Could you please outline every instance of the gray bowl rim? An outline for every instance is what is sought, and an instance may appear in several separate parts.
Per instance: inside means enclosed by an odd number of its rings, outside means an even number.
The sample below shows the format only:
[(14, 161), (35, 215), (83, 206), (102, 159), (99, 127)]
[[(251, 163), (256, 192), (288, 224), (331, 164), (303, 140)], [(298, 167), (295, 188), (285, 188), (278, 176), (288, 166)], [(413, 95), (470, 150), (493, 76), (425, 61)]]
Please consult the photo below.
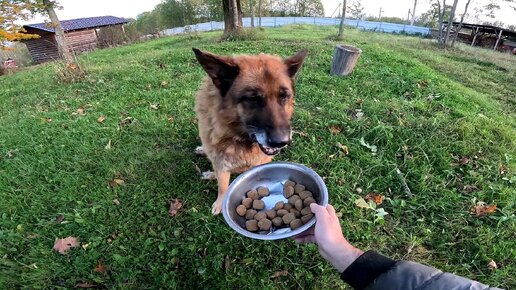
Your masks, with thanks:
[(325, 207), (328, 203), (328, 193), (327, 188), (322, 178), (313, 170), (304, 165), (292, 162), (281, 161), (283, 162), (272, 162), (257, 166), (239, 175), (230, 185), (225, 195), (222, 206), (222, 211), (224, 219), (229, 226), (238, 233), (247, 237), (260, 240), (276, 240), (294, 237), (304, 232), (314, 225), (316, 221), (315, 215), (310, 221), (299, 228), (286, 233), (275, 235), (268, 235), (252, 233), (242, 228), (233, 221), (229, 215), (228, 211), (229, 197), (234, 188), (238, 186), (240, 182), (251, 176), (256, 172), (268, 167), (282, 167), (300, 170), (305, 172), (314, 179), (318, 186), (322, 188), (322, 200), (319, 204)]

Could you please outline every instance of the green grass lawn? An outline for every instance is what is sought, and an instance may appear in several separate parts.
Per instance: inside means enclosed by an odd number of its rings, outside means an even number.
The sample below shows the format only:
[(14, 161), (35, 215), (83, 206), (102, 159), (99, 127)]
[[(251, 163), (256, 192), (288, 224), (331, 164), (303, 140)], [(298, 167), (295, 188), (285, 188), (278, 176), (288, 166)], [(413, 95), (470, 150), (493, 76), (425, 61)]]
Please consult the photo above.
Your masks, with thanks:
[[(0, 289), (65, 289), (86, 282), (112, 289), (200, 288), (205, 289), (347, 289), (337, 274), (319, 255), (315, 245), (298, 245), (290, 240), (268, 242), (251, 240), (234, 233), (220, 216), (211, 216), (210, 207), (216, 197), (216, 182), (200, 181), (197, 171), (211, 169), (208, 161), (194, 156), (193, 149), (200, 144), (193, 110), (194, 95), (205, 73), (195, 60), (191, 46), (221, 54), (258, 53), (263, 52), (287, 56), (305, 47), (310, 53), (298, 78), (294, 144), (275, 158), (306, 164), (325, 178), (332, 203), (342, 217), (342, 226), (349, 241), (364, 249), (375, 249), (394, 258), (415, 260), (499, 287), (516, 288), (516, 257), (515, 178), (516, 161), (516, 57), (463, 46), (444, 52), (436, 49), (430, 41), (417, 38), (346, 30), (346, 41), (364, 50), (353, 75), (345, 79), (328, 75), (335, 43), (328, 38), (337, 31), (332, 27), (292, 26), (267, 30), (262, 41), (217, 42), (220, 32), (202, 34), (198, 37), (178, 36), (84, 54), (79, 58), (88, 74), (80, 83), (58, 84), (54, 64), (43, 65), (12, 75), (0, 77)], [(355, 200), (371, 191), (388, 197), (381, 206), (389, 215), (377, 220), (374, 210), (356, 207)], [(78, 237), (82, 245), (63, 256), (52, 250), (55, 238)], [(474, 217), (469, 210), (479, 201), (497, 205), (497, 211), (489, 216)], [(168, 214), (169, 202), (176, 197), (184, 201), (184, 210), (172, 218)], [(408, 199), (394, 169), (401, 169), (414, 196)], [(108, 180), (123, 179), (125, 184), (109, 189)], [(360, 143), (361, 138), (378, 149), (376, 155)], [(494, 272), (486, 265), (493, 259), (499, 266)], [(289, 271), (286, 276), (270, 278), (277, 271)], [(349, 155), (343, 154), (337, 143), (349, 147)], [(93, 271), (98, 264), (107, 266), (106, 272)], [(81, 106), (86, 114), (72, 114)], [(157, 102), (161, 105), (156, 111), (149, 106)], [(64, 216), (62, 223), (55, 223), (59, 214)], [(131, 116), (132, 122), (119, 123)], [(355, 118), (359, 109), (364, 117)], [(96, 122), (103, 115), (105, 122)]]

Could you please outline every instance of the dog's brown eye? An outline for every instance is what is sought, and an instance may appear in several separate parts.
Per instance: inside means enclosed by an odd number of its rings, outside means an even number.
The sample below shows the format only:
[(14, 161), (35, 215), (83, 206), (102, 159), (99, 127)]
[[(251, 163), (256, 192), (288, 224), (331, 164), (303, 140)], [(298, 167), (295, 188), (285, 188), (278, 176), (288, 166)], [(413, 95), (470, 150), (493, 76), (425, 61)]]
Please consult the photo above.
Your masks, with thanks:
[(286, 99), (290, 98), (290, 93), (287, 91), (280, 91), (280, 92), (279, 96), (280, 100), (284, 101), (282, 100), (288, 100)]

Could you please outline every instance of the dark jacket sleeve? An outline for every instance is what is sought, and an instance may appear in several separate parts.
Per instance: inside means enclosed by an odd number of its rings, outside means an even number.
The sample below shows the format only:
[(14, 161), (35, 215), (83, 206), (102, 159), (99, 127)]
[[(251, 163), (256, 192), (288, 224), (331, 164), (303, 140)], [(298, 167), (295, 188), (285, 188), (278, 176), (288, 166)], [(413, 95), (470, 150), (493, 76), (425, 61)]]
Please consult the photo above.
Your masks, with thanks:
[(437, 269), (413, 262), (403, 261), (395, 261), (371, 250), (362, 255), (341, 274), (341, 279), (357, 290), (457, 290), (484, 290), (488, 289), (492, 290), (500, 288), (493, 288), (475, 281), (471, 280), (449, 273), (445, 273)]

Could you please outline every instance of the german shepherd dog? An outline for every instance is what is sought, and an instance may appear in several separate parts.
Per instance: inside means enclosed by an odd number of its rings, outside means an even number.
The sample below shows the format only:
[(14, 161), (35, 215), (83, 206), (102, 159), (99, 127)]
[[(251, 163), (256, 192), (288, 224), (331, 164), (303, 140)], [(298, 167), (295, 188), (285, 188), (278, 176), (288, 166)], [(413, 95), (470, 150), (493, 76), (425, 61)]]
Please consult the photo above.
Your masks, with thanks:
[(291, 122), (294, 107), (294, 78), (301, 67), (308, 51), (303, 50), (292, 56), (285, 59), (267, 54), (254, 55), (224, 56), (218, 55), (193, 48), (196, 58), (208, 75), (204, 80), (197, 94), (195, 108), (197, 115), (199, 132), (202, 145), (202, 152), (210, 159), (218, 185), (218, 197), (212, 206), (212, 215), (221, 213), (222, 202), (229, 185), (231, 173), (241, 173), (255, 166), (270, 162), (275, 155), (291, 142), (292, 135)]

